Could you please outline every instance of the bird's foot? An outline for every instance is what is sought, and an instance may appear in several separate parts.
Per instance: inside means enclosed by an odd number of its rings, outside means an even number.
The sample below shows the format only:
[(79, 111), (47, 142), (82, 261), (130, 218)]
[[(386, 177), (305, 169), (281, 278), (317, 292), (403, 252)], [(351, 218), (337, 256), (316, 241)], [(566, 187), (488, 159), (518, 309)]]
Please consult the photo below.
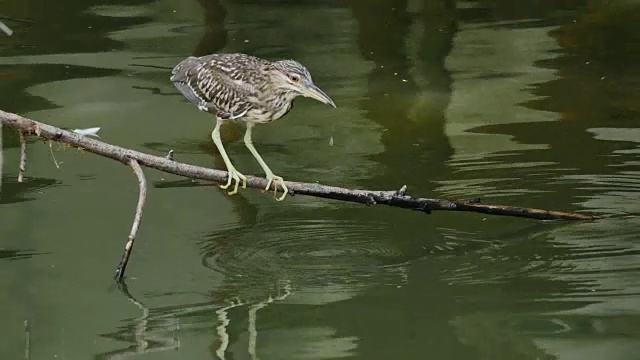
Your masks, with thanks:
[(283, 192), (282, 196), (278, 197), (275, 197), (277, 201), (283, 201), (286, 196), (288, 192), (288, 189), (284, 182), (283, 178), (279, 176), (277, 176), (272, 173), (267, 173), (266, 177), (267, 181), (267, 185), (264, 191), (268, 191), (271, 186), (272, 182), (274, 186), (274, 197), (277, 193), (278, 189), (278, 184), (279, 182), (281, 189), (282, 187)]
[(234, 179), (235, 181), (234, 189), (232, 191), (228, 192), (228, 195), (233, 195), (237, 193), (240, 181), (241, 179), (243, 183), (242, 188), (246, 188), (246, 177), (242, 173), (238, 172), (235, 168), (232, 167), (228, 168), (228, 174), (229, 174), (227, 183), (224, 185), (218, 185), (223, 189), (228, 189)]

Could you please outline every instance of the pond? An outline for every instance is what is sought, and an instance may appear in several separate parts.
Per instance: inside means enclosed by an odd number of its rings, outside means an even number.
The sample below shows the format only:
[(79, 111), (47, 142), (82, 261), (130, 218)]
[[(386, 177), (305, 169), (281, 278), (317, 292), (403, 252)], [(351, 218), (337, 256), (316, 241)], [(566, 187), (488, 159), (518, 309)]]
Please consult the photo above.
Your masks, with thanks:
[[(242, 52), (270, 59), (293, 58), (308, 66), (316, 84), (334, 99), (337, 109), (301, 97), (286, 118), (255, 128), (253, 142), (274, 172), (288, 180), (372, 190), (395, 190), (406, 184), (411, 196), (456, 199), (480, 198), (487, 203), (608, 215), (597, 222), (563, 223), (458, 212), (423, 213), (299, 196), (276, 202), (271, 194), (248, 188), (231, 197), (215, 185), (147, 169), (148, 199), (123, 292), (112, 279), (131, 225), (139, 188), (131, 170), (119, 162), (30, 138), (25, 183), (17, 182), (19, 139), (14, 130), (3, 128), (4, 159), (0, 197), (0, 359), (107, 359), (121, 357), (162, 359), (632, 359), (640, 350), (640, 137), (640, 1), (382, 0), (317, 1), (117, 0), (0, 0), (0, 20), (13, 30), (12, 37), (0, 32), (0, 108), (66, 129), (100, 127), (101, 141), (161, 156), (174, 149), (175, 160), (224, 170), (224, 164), (210, 136), (215, 120), (186, 101), (169, 81), (171, 68), (185, 57), (220, 52)], [(222, 141), (240, 172), (262, 176), (262, 171), (242, 142), (243, 126), (223, 126)]]

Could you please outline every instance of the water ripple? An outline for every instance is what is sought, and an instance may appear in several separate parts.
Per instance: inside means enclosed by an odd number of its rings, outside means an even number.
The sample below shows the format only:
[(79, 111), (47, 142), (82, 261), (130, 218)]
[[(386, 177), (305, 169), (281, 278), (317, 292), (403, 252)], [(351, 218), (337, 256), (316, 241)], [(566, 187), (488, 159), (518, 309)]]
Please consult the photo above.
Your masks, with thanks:
[(230, 231), (213, 234), (204, 244), (204, 264), (217, 272), (236, 278), (251, 278), (258, 283), (266, 278), (274, 278), (283, 276), (305, 278), (314, 282), (339, 282), (368, 277), (385, 272), (385, 268), (398, 267), (423, 254), (410, 254), (391, 242), (380, 240), (379, 235), (381, 228), (380, 223), (347, 221), (336, 223), (318, 220), (287, 220), (283, 221), (262, 223), (253, 227), (237, 228)]
[(341, 292), (346, 290), (342, 285), (348, 285), (348, 290), (365, 285), (384, 285), (401, 286), (407, 282), (406, 268), (410, 263), (426, 257), (449, 256), (487, 246), (486, 242), (473, 241), (474, 234), (459, 233), (451, 229), (437, 229), (437, 234), (430, 235), (431, 241), (403, 237), (402, 232), (383, 222), (336, 220), (284, 220), (272, 222), (262, 222), (254, 226), (230, 229), (213, 234), (203, 242), (203, 264), (218, 273), (224, 274), (227, 282), (243, 283), (244, 287), (276, 283), (283, 280), (291, 281), (299, 287), (314, 288), (322, 287), (323, 292)]

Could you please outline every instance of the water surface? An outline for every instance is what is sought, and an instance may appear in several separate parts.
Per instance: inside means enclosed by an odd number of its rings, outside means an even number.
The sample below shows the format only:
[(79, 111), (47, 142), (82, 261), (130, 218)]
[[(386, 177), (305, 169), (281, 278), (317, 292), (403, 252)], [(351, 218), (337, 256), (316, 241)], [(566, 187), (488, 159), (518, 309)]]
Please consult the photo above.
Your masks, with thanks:
[[(337, 110), (303, 98), (286, 118), (255, 130), (254, 143), (273, 170), (287, 179), (346, 187), (391, 190), (406, 184), (411, 195), (450, 198), (482, 198), (483, 202), (612, 215), (593, 223), (563, 224), (462, 213), (425, 214), (295, 196), (280, 204), (269, 195), (250, 188), (231, 198), (215, 186), (145, 169), (151, 189), (124, 291), (114, 286), (111, 278), (130, 228), (138, 187), (131, 170), (118, 163), (53, 144), (58, 170), (45, 143), (30, 140), (26, 183), (17, 183), (18, 137), (6, 128), (2, 135), (5, 156), (0, 194), (0, 300), (2, 315), (0, 358), (25, 358), (25, 319), (30, 325), (28, 348), (32, 359), (116, 358), (271, 359), (631, 359), (640, 351), (639, 274), (640, 130), (636, 122), (640, 111), (640, 1), (539, 1), (535, 2), (426, 0), (334, 1), (191, 1), (7, 0), (0, 3), (0, 19), (14, 30), (14, 36), (0, 36), (0, 108), (65, 128), (100, 127), (103, 141), (161, 156), (173, 149), (178, 161), (220, 168), (225, 166), (210, 138), (214, 120), (185, 101), (169, 81), (170, 68), (186, 56), (238, 51), (272, 59), (293, 57), (308, 66), (315, 80), (338, 104)], [(259, 166), (242, 144), (242, 127), (227, 126), (222, 136), (234, 164), (245, 174), (261, 174)]]

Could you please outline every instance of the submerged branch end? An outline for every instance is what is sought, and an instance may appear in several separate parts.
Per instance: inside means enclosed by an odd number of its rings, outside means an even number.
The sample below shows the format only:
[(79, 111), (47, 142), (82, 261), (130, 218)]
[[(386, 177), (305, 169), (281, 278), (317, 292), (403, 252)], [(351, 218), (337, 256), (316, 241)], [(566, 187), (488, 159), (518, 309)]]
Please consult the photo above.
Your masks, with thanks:
[(24, 354), (25, 360), (30, 360), (31, 358), (31, 332), (29, 322), (28, 320), (24, 320), (23, 324), (24, 328), (25, 342)]
[(18, 182), (21, 183), (24, 181), (24, 176), (26, 169), (26, 145), (27, 147), (26, 138), (24, 132), (25, 131), (19, 130), (20, 150), (19, 171), (18, 178)]

